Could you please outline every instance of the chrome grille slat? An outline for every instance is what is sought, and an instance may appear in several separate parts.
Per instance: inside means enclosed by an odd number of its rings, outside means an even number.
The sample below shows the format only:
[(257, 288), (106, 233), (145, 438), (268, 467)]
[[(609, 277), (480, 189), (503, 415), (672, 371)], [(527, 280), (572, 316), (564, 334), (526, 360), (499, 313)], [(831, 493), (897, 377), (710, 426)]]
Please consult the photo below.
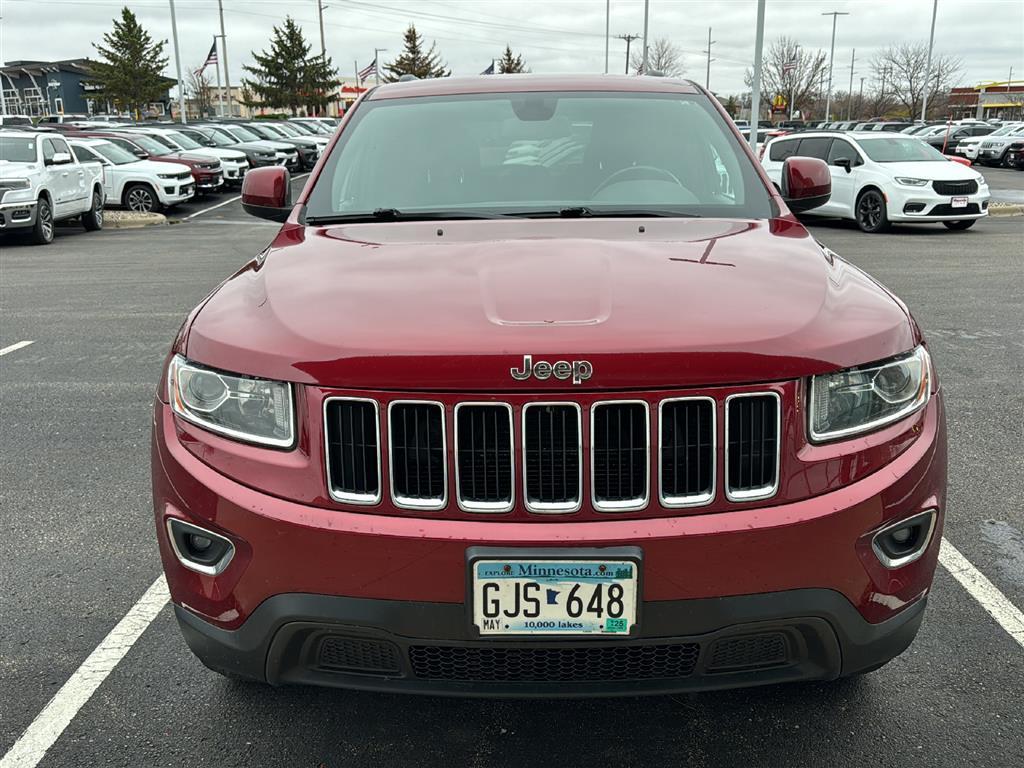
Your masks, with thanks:
[(591, 481), (593, 506), (600, 511), (632, 511), (644, 508), (649, 500), (649, 414), (647, 401), (624, 400), (594, 403), (591, 410)]
[(697, 506), (709, 503), (715, 498), (715, 481), (716, 401), (707, 397), (664, 399), (659, 405), (659, 435), (660, 449), (659, 462), (660, 502), (667, 507)]
[(327, 398), (324, 407), (324, 421), (325, 447), (329, 492), (334, 500), (358, 504), (377, 504), (381, 498), (380, 465), (380, 437), (378, 407), (376, 401), (360, 398)]
[(748, 501), (769, 498), (777, 492), (779, 484), (779, 471), (781, 428), (781, 408), (779, 396), (773, 392), (752, 392), (733, 395), (726, 399), (726, 497), (732, 501)]
[(389, 467), (392, 499), (396, 506), (422, 510), (443, 508), (447, 501), (447, 462), (443, 404), (439, 402), (403, 400), (391, 402), (388, 407)]
[(514, 465), (512, 407), (503, 403), (459, 403), (455, 408), (455, 457), (457, 500), (461, 510), (477, 512), (505, 512), (512, 509), (514, 502)]
[(582, 422), (580, 405), (568, 402), (535, 402), (524, 405), (522, 414), (523, 474), (524, 503), (529, 511), (540, 513), (566, 513), (579, 510), (582, 498)]

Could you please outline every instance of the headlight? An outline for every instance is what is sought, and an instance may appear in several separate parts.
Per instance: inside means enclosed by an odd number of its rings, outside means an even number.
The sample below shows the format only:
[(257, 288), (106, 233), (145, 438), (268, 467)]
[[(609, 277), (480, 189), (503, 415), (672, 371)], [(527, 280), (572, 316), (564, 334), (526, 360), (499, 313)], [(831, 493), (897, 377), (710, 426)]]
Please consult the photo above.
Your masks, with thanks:
[(291, 385), (283, 382), (233, 375), (199, 366), (175, 355), (169, 367), (168, 392), (174, 412), (189, 421), (210, 430), (239, 440), (277, 447), (290, 447), (294, 440), (294, 411)]
[(976, 180), (980, 187), (981, 186), (987, 186), (987, 182), (984, 176), (980, 174), (979, 174)]
[(833, 440), (870, 431), (903, 418), (924, 406), (929, 399), (931, 386), (931, 364), (927, 350), (919, 346), (912, 353), (883, 363), (812, 377), (810, 390), (809, 427), (811, 439), (817, 442)]
[(167, 180), (180, 178), (178, 173), (169, 173), (167, 174), (157, 174), (158, 178)]
[(903, 185), (919, 187), (924, 186), (928, 183), (929, 180), (910, 177), (895, 177), (896, 182)]
[(32, 186), (28, 178), (6, 178), (1, 180), (0, 181), (0, 190), (13, 190), (28, 189)]

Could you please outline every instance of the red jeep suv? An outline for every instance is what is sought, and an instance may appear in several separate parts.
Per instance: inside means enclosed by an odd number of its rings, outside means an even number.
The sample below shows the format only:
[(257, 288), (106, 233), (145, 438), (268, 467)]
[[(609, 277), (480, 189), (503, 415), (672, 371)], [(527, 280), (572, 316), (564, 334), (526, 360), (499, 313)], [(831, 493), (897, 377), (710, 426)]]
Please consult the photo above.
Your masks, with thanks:
[(154, 408), (152, 470), (158, 541), (176, 614), (189, 647), (212, 670), (259, 681), (440, 694), (516, 696), (638, 694), (835, 678), (875, 670), (909, 646), (922, 620), (940, 545), (946, 490), (946, 432), (941, 390), (921, 332), (905, 305), (866, 273), (816, 241), (792, 214), (828, 200), (830, 175), (820, 159), (789, 158), (777, 193), (714, 97), (694, 83), (655, 77), (529, 75), (412, 81), (372, 88), (352, 108), (294, 203), (287, 169), (269, 166), (247, 174), (241, 200), (250, 213), (284, 223), (271, 243), (192, 311), (172, 345)]

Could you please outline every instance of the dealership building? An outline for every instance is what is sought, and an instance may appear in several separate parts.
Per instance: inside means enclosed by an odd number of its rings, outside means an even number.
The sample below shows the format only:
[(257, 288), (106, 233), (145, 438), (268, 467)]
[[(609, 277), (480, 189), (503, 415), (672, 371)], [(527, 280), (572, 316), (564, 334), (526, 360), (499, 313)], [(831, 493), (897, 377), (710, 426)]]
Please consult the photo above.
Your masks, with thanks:
[[(96, 114), (113, 112), (113, 107), (95, 96), (98, 87), (91, 81), (89, 73), (90, 61), (86, 59), (70, 59), (50, 62), (22, 60), (6, 62), (0, 69), (0, 89), (2, 93), (2, 112), (9, 114), (20, 114), (36, 117), (55, 114)], [(157, 115), (168, 114), (169, 92), (158, 101), (150, 105), (148, 111)], [(167, 79), (168, 88), (175, 84), (175, 80)]]

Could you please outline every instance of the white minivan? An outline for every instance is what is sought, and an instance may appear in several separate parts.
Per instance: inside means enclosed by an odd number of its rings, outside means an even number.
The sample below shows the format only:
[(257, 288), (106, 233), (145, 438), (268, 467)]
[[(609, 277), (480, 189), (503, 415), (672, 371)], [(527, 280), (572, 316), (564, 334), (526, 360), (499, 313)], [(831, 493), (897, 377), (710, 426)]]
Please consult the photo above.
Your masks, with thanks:
[(784, 159), (793, 156), (816, 157), (826, 162), (831, 173), (832, 193), (827, 203), (806, 213), (854, 220), (863, 231), (873, 233), (884, 231), (891, 222), (910, 223), (940, 222), (951, 230), (965, 230), (988, 213), (989, 189), (983, 176), (966, 165), (951, 160), (915, 136), (884, 132), (852, 133), (828, 131), (802, 133), (776, 138), (768, 143), (761, 162), (776, 187), (780, 187)]

